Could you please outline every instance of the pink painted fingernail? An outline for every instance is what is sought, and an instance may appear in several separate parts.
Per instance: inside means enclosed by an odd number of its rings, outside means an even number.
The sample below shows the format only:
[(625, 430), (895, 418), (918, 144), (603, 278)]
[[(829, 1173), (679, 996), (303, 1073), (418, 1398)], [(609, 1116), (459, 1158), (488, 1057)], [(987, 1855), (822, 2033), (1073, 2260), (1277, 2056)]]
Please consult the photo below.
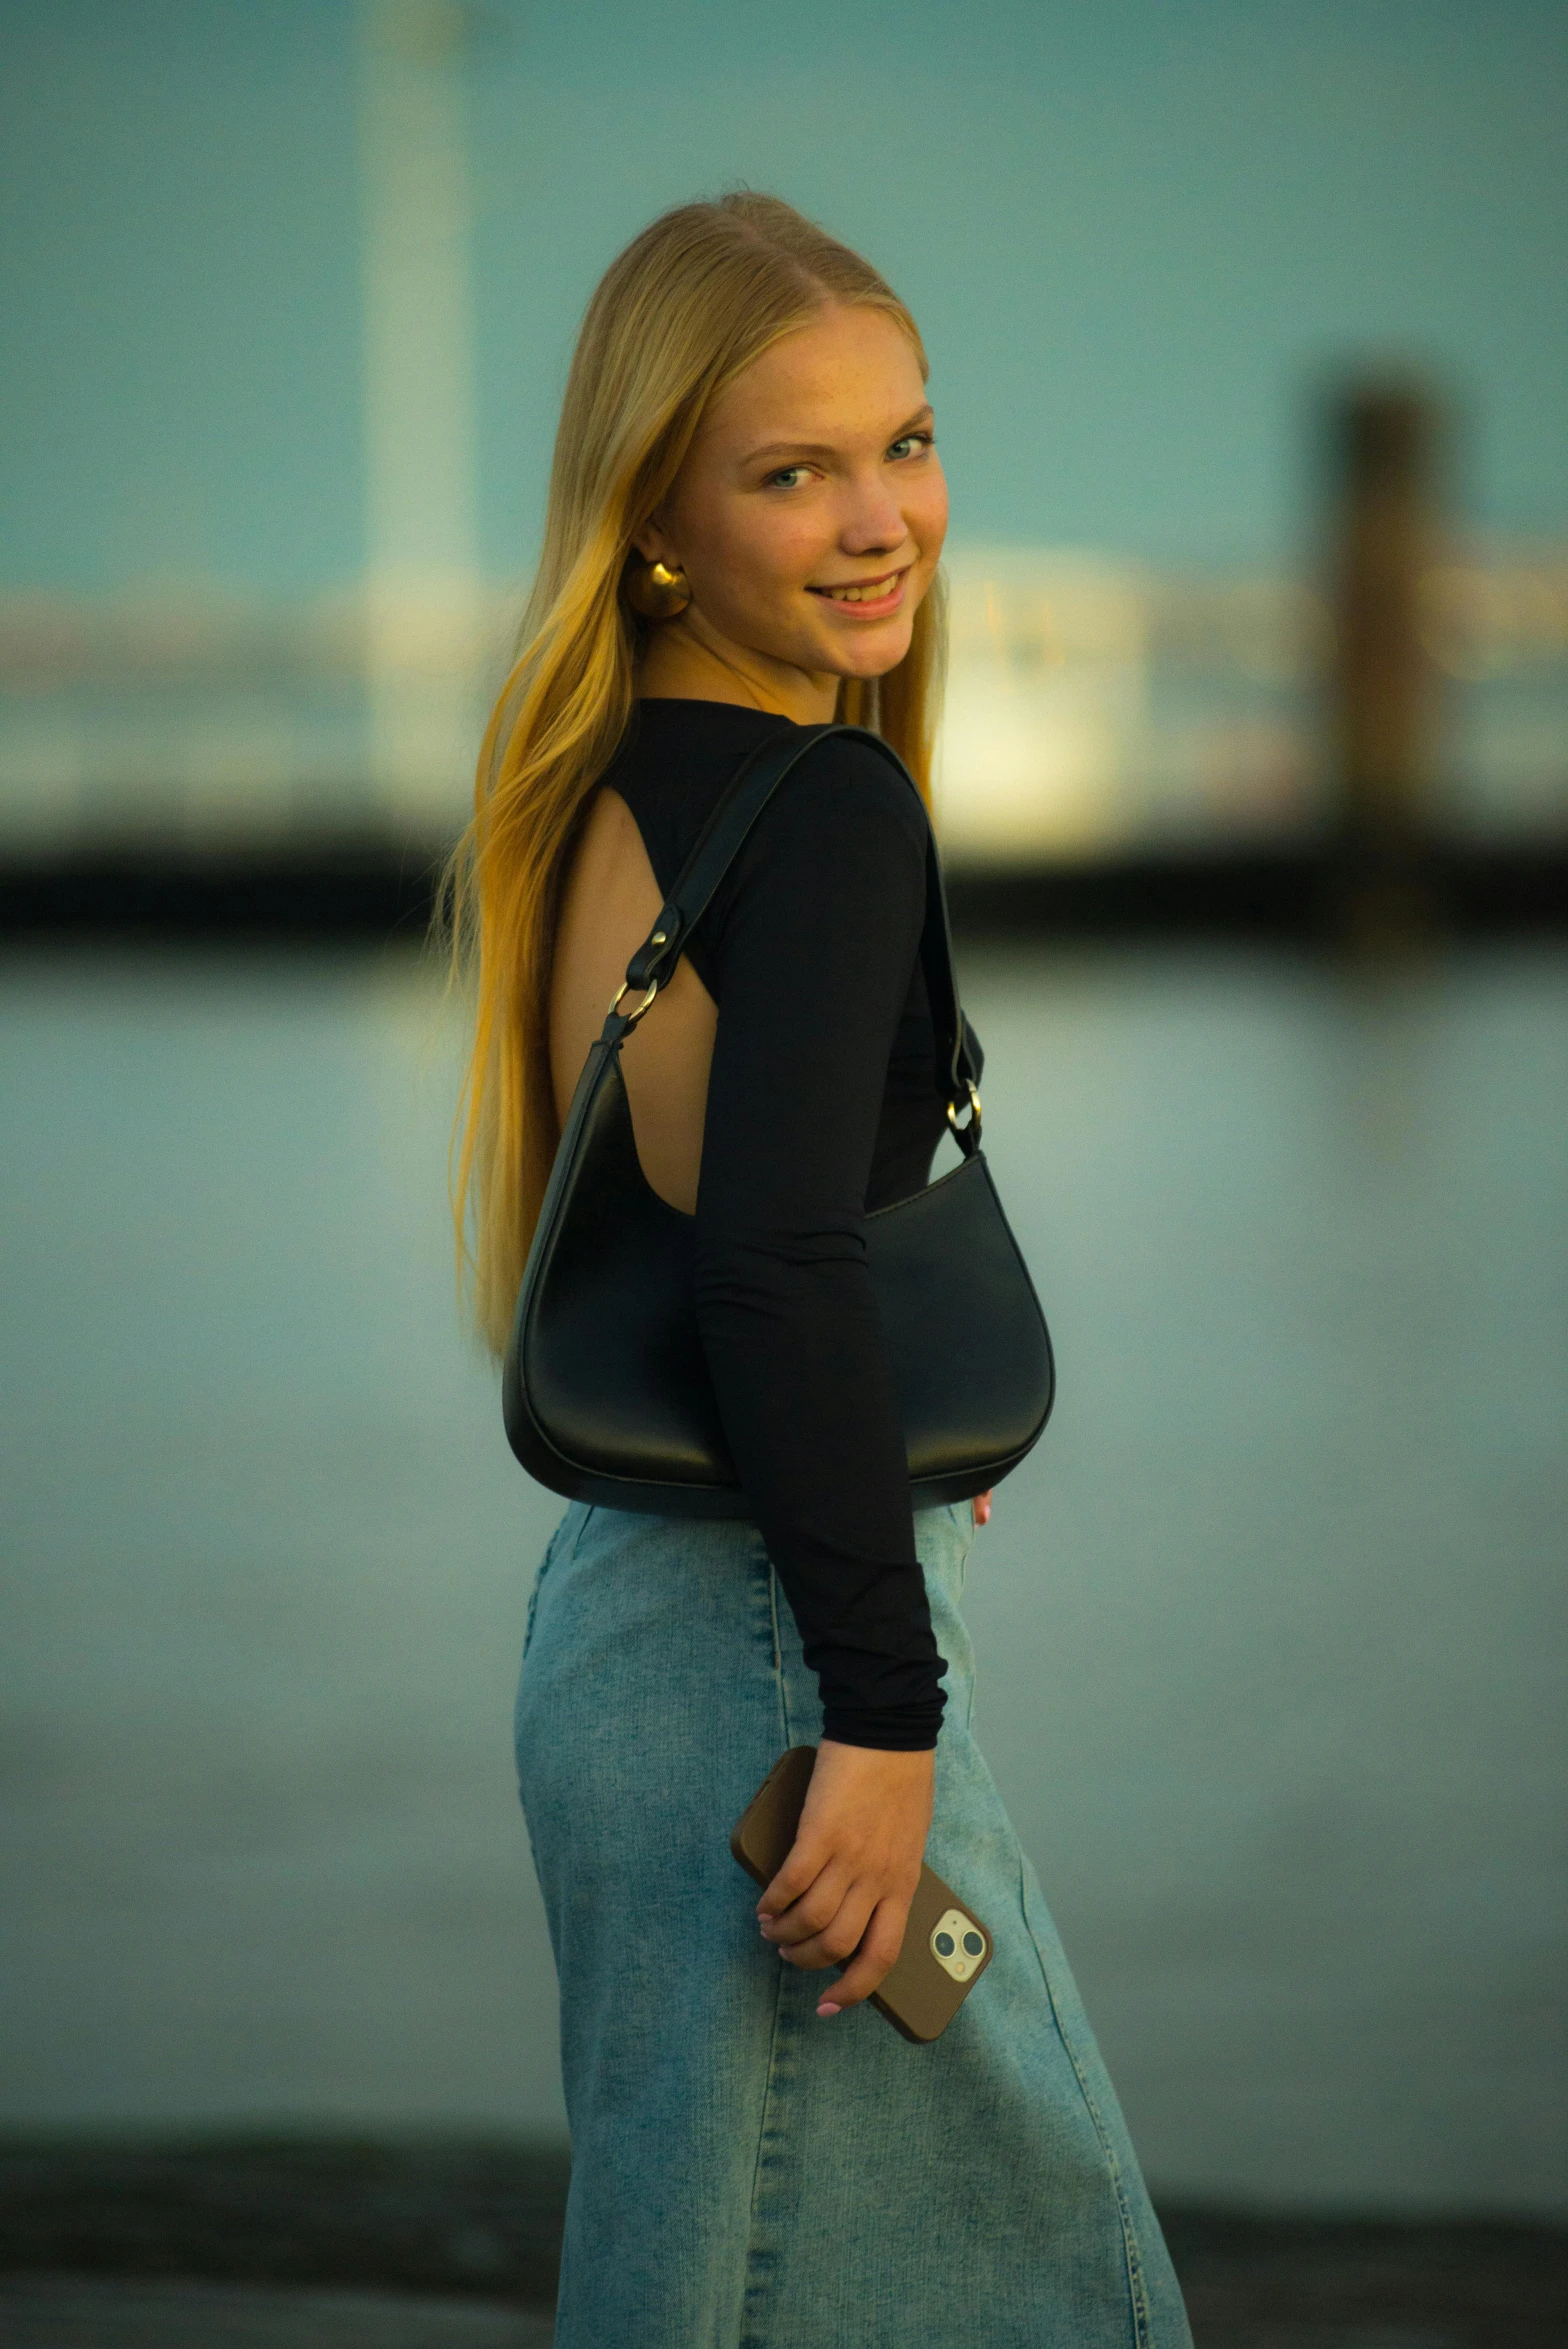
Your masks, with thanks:
[(816, 2011), (817, 2015), (822, 2018), (828, 2018), (838, 2015), (842, 2010), (838, 2005), (829, 2001), (822, 2001)]

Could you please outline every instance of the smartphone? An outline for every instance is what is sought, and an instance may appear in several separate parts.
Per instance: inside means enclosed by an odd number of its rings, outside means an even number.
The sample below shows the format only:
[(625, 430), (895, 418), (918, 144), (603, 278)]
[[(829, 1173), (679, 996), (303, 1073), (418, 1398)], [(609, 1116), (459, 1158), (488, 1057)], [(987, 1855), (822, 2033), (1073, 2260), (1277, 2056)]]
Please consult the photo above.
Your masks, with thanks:
[[(944, 2031), (991, 1960), (993, 1940), (984, 1925), (936, 1873), (924, 1865), (909, 1912), (900, 1957), (870, 2001), (905, 2039), (918, 2044), (933, 2042)], [(810, 1745), (792, 1748), (779, 1759), (731, 1833), (730, 1847), (735, 1860), (764, 1888), (778, 1872), (794, 1843), (818, 1749)]]

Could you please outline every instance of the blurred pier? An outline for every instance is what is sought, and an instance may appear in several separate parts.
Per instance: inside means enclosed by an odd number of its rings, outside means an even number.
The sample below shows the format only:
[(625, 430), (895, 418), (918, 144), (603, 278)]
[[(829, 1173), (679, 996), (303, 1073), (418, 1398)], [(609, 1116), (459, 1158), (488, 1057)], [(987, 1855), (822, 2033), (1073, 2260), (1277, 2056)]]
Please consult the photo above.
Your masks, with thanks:
[[(953, 646), (938, 808), (960, 922), (1037, 932), (1319, 934), (1392, 880), (1460, 929), (1561, 925), (1568, 916), (1568, 546), (1485, 543), (1439, 552), (1387, 520), (1390, 492), (1374, 451), (1416, 445), (1419, 426), (1365, 403), (1346, 420), (1347, 512), (1326, 578), (1191, 574), (1049, 548), (961, 548), (950, 561)], [(374, 937), (423, 924), (440, 860), (463, 819), (485, 698), (503, 673), (520, 595), (508, 586), (401, 608), (394, 640), (376, 584), (288, 607), (205, 595), (104, 599), (13, 593), (0, 597), (0, 924), (5, 932)], [(416, 770), (386, 752), (397, 722), (421, 748)]]

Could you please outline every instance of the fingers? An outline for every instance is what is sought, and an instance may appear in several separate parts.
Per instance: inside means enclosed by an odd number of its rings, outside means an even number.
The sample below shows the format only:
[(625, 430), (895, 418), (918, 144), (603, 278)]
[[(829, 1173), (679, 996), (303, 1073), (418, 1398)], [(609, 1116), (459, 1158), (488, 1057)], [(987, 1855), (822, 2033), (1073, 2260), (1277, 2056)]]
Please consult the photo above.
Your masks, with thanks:
[(798, 1835), (782, 1867), (764, 1890), (757, 1904), (757, 1915), (765, 1923), (779, 1917), (810, 1890), (821, 1874), (829, 1856), (828, 1852), (813, 1840)]
[(836, 1984), (829, 1987), (818, 2009), (819, 2013), (835, 2012), (859, 2004), (877, 1990), (900, 1956), (909, 1903), (884, 1900), (875, 1910), (854, 1959)]
[[(829, 1928), (842, 1909), (854, 1881), (841, 1864), (827, 1865), (805, 1893), (785, 1910), (760, 1921), (764, 1937), (781, 1947), (793, 1947), (804, 1943)], [(874, 1902), (868, 1897), (861, 1902), (861, 1928)], [(847, 1956), (859, 1939), (859, 1931), (842, 1954)]]
[(803, 1936), (792, 1943), (775, 1940), (781, 1956), (800, 1970), (817, 1970), (849, 1960), (859, 1950), (875, 1906), (870, 1895), (852, 1890), (818, 1931)]

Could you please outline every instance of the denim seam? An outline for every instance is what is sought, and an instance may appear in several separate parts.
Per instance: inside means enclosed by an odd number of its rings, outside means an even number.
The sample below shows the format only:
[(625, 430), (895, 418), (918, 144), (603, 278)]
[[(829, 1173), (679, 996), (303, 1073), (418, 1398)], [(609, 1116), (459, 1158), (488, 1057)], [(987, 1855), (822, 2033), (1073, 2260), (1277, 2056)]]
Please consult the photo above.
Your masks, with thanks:
[[(570, 1508), (559, 1522), (552, 1533), (534, 1580), (530, 1594), (525, 1624), (522, 1658), (525, 1662), (533, 1639), (539, 1601), (545, 1579), (555, 1561), (571, 1516)], [(591, 1505), (578, 1520), (565, 1561), (569, 1565), (575, 1557), (580, 1540), (592, 1510)]]
[(553, 1532), (533, 1581), (529, 1596), (522, 1653), (525, 1663), (533, 1640), (540, 1597), (544, 1581), (553, 1561), (566, 1521), (564, 1517)]
[[(764, 2288), (758, 2272), (759, 2237), (762, 2227), (763, 2166), (777, 2091), (777, 2072), (783, 2020), (785, 1965), (780, 1956), (774, 1962), (774, 1995), (766, 2074), (760, 2108), (750, 2207), (750, 2221), (741, 2297), (739, 2349), (762, 2349), (763, 2335), (755, 2329), (759, 2298)], [(782, 1748), (791, 1743), (787, 1678), (784, 1672), (778, 1598), (778, 1576), (770, 1560), (764, 1558), (761, 1570), (765, 1573), (772, 1646), (772, 1660)]]
[(773, 1667), (779, 1710), (780, 1735), (785, 1749), (791, 1745), (787, 1680), (783, 1665), (778, 1603), (778, 1577), (772, 1563), (766, 1565), (773, 1648)]
[(746, 2258), (742, 2284), (741, 2315), (738, 2349), (761, 2349), (761, 2337), (755, 2331), (752, 2323), (754, 2294), (758, 2289), (753, 2280), (761, 2221), (761, 2204), (764, 2151), (768, 2139), (771, 2111), (775, 2095), (777, 2060), (782, 2022), (784, 1966), (781, 1958), (774, 1969), (774, 1997), (767, 2066), (757, 2134)]
[(1138, 2349), (1147, 2349), (1150, 2341), (1149, 2316), (1140, 2249), (1125, 2191), (1119, 2162), (1070, 2035), (1065, 2026), (1045, 1958), (1029, 1920), (1022, 1846), (1018, 1847), (1020, 1908), (1039, 1967), (1055, 2025), (1098, 2139), (1114, 2193), (1123, 2237), (1134, 2337)]

